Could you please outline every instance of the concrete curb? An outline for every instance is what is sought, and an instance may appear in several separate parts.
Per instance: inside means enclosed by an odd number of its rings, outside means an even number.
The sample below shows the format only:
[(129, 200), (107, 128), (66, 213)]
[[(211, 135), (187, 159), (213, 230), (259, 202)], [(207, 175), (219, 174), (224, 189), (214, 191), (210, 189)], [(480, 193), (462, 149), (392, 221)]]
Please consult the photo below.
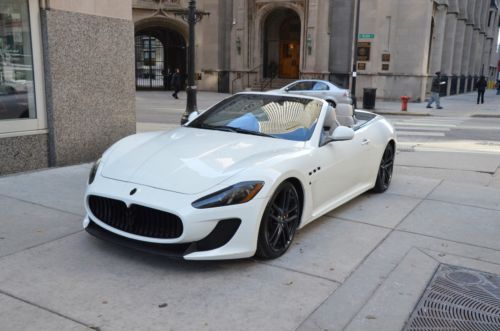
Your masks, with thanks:
[(473, 114), (469, 117), (482, 118), (500, 118), (500, 114)]

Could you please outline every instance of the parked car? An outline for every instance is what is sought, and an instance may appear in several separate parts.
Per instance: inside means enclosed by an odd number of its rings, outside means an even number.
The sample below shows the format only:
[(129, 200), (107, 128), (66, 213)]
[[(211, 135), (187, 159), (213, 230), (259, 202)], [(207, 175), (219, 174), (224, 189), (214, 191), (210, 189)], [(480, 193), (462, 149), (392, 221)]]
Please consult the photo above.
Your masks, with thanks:
[(389, 122), (379, 115), (363, 111), (354, 112), (351, 105), (339, 105), (345, 113), (350, 110), (351, 116), (336, 117), (336, 110), (324, 100), (310, 97), (260, 93), (240, 93), (226, 99), (201, 114), (193, 113), (186, 125), (168, 132), (154, 132), (137, 134), (124, 138), (109, 148), (91, 169), (85, 196), (86, 215), (82, 224), (86, 231), (95, 236), (115, 243), (145, 251), (192, 260), (231, 259), (257, 256), (266, 259), (279, 257), (289, 248), (297, 230), (342, 204), (369, 190), (384, 192), (390, 185), (396, 146), (394, 129)]
[(299, 80), (289, 84), (286, 86), (280, 89), (269, 91), (270, 93), (293, 94), (305, 95), (320, 98), (326, 100), (332, 107), (336, 107), (337, 104), (347, 104), (352, 105), (353, 101), (349, 90), (340, 88), (328, 81), (322, 80)]
[(25, 92), (17, 92), (13, 86), (8, 85), (0, 84), (0, 120), (9, 119), (29, 118), (28, 94)]

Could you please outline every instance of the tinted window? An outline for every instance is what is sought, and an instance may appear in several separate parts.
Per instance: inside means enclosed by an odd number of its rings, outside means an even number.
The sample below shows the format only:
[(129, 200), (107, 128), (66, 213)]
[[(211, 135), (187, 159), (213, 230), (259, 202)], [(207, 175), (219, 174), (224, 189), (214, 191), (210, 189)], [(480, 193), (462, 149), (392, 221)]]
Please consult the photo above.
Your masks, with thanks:
[(318, 91), (329, 90), (329, 89), (328, 85), (322, 82), (315, 82), (312, 89), (316, 91)]
[(309, 82), (307, 81), (305, 82), (300, 82), (296, 84), (291, 86), (289, 89), (291, 91), (302, 91), (311, 90), (313, 86), (313, 82)]

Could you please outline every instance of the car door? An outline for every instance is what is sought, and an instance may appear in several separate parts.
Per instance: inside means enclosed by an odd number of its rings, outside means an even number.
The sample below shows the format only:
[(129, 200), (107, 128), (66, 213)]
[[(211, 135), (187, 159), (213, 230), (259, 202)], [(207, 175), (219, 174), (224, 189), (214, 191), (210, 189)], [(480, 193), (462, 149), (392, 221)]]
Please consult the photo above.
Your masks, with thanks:
[(308, 81), (299, 81), (288, 86), (286, 89), (288, 93), (303, 95), (310, 95), (308, 94), (310, 91), (312, 86), (312, 82)]
[(319, 216), (343, 203), (367, 188), (370, 184), (364, 167), (370, 148), (370, 142), (365, 133), (358, 130), (352, 140), (331, 142), (316, 149), (314, 155), (314, 159), (317, 160), (316, 172), (313, 171), (311, 185), (312, 185), (314, 216)]

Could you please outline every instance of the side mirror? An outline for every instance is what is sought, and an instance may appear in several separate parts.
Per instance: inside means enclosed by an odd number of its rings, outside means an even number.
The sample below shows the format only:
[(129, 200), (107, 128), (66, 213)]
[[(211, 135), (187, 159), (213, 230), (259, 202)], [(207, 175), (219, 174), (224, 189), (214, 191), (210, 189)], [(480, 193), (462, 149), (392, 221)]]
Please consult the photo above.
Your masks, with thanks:
[(199, 115), (200, 114), (196, 111), (192, 112), (191, 112), (188, 117), (188, 123), (192, 121), (198, 117)]
[(331, 136), (331, 141), (343, 141), (352, 140), (354, 137), (355, 133), (353, 129), (345, 126), (338, 126), (333, 132)]
[(288, 87), (284, 89), (285, 92), (289, 92), (291, 88), (289, 87)]

